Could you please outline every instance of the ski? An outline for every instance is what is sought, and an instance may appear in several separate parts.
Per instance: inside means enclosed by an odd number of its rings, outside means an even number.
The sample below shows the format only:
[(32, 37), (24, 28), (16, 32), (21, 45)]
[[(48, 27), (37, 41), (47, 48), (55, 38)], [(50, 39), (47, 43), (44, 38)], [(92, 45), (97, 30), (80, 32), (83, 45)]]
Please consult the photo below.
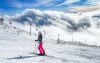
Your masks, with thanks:
[(49, 56), (47, 54), (43, 55), (40, 55), (34, 52), (33, 53), (29, 53), (31, 54), (39, 56)]

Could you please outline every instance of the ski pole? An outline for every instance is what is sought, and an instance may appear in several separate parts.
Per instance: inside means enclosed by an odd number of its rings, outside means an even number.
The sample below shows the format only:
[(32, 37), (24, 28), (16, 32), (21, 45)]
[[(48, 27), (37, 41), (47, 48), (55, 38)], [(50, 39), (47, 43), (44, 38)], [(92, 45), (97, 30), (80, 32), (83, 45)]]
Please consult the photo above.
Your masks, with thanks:
[(36, 47), (37, 49), (36, 41), (35, 42), (35, 51), (37, 55), (37, 50)]

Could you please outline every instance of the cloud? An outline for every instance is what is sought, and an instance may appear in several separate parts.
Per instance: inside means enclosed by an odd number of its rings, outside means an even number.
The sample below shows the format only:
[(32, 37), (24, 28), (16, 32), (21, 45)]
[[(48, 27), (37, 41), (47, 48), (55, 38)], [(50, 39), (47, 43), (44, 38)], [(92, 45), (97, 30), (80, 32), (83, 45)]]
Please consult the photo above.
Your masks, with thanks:
[(80, 7), (75, 7), (69, 10), (69, 12), (83, 12), (92, 11), (99, 10), (100, 8), (100, 6), (78, 6)]
[[(76, 31), (82, 29), (87, 29), (95, 25), (95, 26), (100, 26), (100, 25), (98, 25), (99, 22), (100, 24), (100, 22), (97, 21), (99, 19), (100, 16), (100, 11), (88, 12), (82, 13), (81, 15), (78, 13), (75, 14), (71, 13), (66, 13), (59, 11), (54, 11), (48, 10), (42, 11), (34, 9), (26, 9), (26, 10), (19, 14), (17, 14), (14, 16), (12, 16), (12, 21), (14, 21), (20, 23), (24, 25), (27, 23), (29, 23), (29, 19), (26, 18), (30, 18), (33, 24), (37, 26), (56, 26), (60, 28), (63, 28), (65, 26), (66, 29), (71, 30), (69, 29)], [(98, 16), (99, 16), (99, 17), (97, 17), (96, 21), (93, 20), (91, 19), (93, 19), (92, 16)], [(96, 22), (97, 24), (95, 24)], [(7, 20), (7, 17), (6, 18)]]
[(8, 7), (13, 7), (22, 8), (23, 7), (21, 2), (18, 0), (6, 0)]
[(38, 7), (42, 5), (45, 6), (50, 6), (55, 3), (49, 3), (54, 0), (36, 0), (36, 2), (25, 3), (21, 4), (25, 7)]
[(47, 4), (53, 0), (37, 0), (38, 3), (46, 5)]
[(73, 12), (83, 11), (81, 12), (87, 11), (98, 10), (100, 5), (100, 0), (65, 0), (64, 2), (57, 5), (54, 7), (64, 6), (66, 8), (66, 12), (68, 8), (68, 10), (71, 9), (70, 11)]
[(16, 4), (15, 2), (13, 6), (19, 8), (23, 8), (22, 4), (20, 2), (16, 2)]
[(65, 0), (64, 2), (58, 5), (55, 6), (59, 6), (64, 5), (69, 5), (79, 1), (81, 0)]
[(100, 0), (87, 0), (86, 3), (86, 4), (91, 5), (92, 5), (95, 6), (93, 5), (100, 6)]

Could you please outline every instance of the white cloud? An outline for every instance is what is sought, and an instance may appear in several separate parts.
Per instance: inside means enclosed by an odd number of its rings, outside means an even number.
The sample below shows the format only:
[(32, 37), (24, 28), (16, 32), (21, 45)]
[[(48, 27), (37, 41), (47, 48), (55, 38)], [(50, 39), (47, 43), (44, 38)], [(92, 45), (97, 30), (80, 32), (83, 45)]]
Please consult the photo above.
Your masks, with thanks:
[(100, 0), (87, 0), (86, 4), (93, 5), (100, 6)]
[(54, 3), (49, 3), (54, 0), (36, 0), (35, 4), (34, 2), (32, 3), (27, 4), (29, 3), (25, 4), (22, 5), (25, 7), (37, 7), (42, 5), (46, 6), (50, 5), (49, 6), (53, 4)]
[(81, 1), (79, 0), (65, 0), (64, 2), (58, 5), (55, 6), (59, 6), (64, 5), (69, 5), (75, 2)]
[(12, 17), (14, 21), (24, 24), (30, 21), (26, 18), (28, 17), (32, 19), (35, 26), (36, 25), (40, 26), (49, 25), (55, 25), (61, 27), (65, 26), (67, 29), (67, 26), (69, 30), (70, 29), (77, 30), (81, 28), (84, 29), (85, 25), (88, 29), (89, 28), (92, 26), (91, 22), (93, 22), (89, 20), (91, 16), (92, 17), (94, 15), (100, 14), (100, 11), (96, 11), (92, 12), (82, 13), (82, 15), (78, 14), (69, 13), (65, 13), (60, 11), (61, 12), (57, 11), (53, 11), (49, 10), (42, 11), (34, 9), (27, 9), (21, 13), (16, 15)]
[(9, 7), (13, 7), (22, 8), (23, 7), (20, 1), (18, 0), (5, 0), (9, 3), (8, 4)]
[(45, 5), (54, 0), (37, 0), (38, 3), (42, 5)]
[(16, 4), (15, 2), (13, 6), (20, 8), (22, 8), (23, 7), (21, 3), (20, 2), (16, 2)]
[(70, 12), (84, 12), (91, 11), (100, 10), (100, 6), (79, 6), (77, 7), (73, 7), (73, 8), (68, 11)]

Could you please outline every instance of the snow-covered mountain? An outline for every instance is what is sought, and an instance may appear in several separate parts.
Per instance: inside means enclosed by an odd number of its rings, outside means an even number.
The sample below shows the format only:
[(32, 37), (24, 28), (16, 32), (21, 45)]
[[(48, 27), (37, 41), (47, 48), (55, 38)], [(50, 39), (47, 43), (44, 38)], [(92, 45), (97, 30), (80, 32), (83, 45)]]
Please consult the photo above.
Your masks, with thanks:
[[(72, 41), (72, 40), (81, 42), (83, 43), (92, 44), (92, 45), (96, 43), (98, 45), (100, 45), (100, 37), (99, 39), (100, 35), (100, 27), (99, 29), (100, 25), (100, 10), (89, 12), (81, 13), (83, 12), (75, 13), (67, 13), (66, 11), (66, 13), (59, 11), (49, 11), (51, 10), (42, 11), (34, 9), (26, 9), (26, 10), (19, 14), (17, 14), (13, 16), (9, 16), (5, 15), (5, 23), (9, 23), (10, 19), (11, 20), (13, 24), (11, 25), (18, 28), (29, 32), (29, 21), (31, 21), (33, 23), (32, 28), (32, 33), (36, 33), (35, 34), (40, 30), (42, 31), (43, 35), (45, 35), (46, 38), (54, 39), (57, 40), (58, 38), (58, 33), (59, 35), (60, 40), (68, 41)], [(38, 31), (35, 30), (37, 29)], [(29, 18), (31, 19), (28, 19)]]

